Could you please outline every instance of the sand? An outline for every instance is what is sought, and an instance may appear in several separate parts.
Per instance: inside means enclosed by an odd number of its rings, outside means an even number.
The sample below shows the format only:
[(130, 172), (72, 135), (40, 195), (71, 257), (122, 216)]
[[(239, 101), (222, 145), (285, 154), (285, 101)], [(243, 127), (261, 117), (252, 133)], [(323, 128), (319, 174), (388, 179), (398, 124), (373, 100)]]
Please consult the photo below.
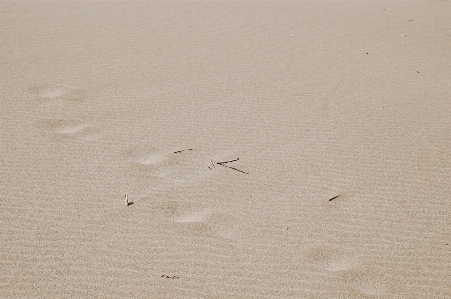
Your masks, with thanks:
[[(0, 298), (451, 298), (451, 137), (450, 2), (437, 1), (405, 2), (5, 2), (1, 2), (1, 166)], [(123, 204), (127, 192), (130, 204)]]

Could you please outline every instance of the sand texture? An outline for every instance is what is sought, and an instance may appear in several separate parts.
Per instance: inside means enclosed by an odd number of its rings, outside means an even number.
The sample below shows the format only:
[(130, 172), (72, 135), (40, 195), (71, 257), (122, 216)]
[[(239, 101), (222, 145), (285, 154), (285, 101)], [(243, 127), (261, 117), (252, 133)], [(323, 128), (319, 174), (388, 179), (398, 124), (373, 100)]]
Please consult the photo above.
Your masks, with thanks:
[[(0, 298), (423, 298), (451, 298), (451, 4), (445, 1), (394, 2), (1, 2), (1, 121)], [(123, 202), (128, 192), (129, 206)]]

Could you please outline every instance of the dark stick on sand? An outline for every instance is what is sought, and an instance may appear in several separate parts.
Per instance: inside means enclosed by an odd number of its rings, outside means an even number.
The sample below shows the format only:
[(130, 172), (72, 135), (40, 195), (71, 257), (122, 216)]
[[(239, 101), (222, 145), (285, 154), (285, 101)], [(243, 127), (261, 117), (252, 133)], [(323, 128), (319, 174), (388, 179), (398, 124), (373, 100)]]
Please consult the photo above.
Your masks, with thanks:
[(217, 164), (234, 170), (245, 174), (250, 174), (246, 172), (230, 166), (224, 165), (225, 164), (237, 161), (240, 159), (238, 157), (237, 159), (226, 161), (221, 162), (217, 162)]
[(216, 163), (220, 165), (224, 164), (237, 161), (240, 159), (238, 157), (237, 159), (226, 161), (220, 162), (218, 162)]
[(186, 150), (181, 150), (173, 152), (174, 153), (182, 153), (184, 151), (190, 151), (193, 149), (184, 149)]
[(232, 169), (239, 172), (246, 174), (250, 174), (247, 172), (245, 172), (241, 170), (237, 169), (236, 168), (224, 165), (221, 163), (217, 163), (217, 164), (227, 168)]
[(337, 196), (330, 198), (329, 201), (331, 201), (339, 197), (341, 195), (337, 195)]
[(249, 173), (235, 168), (233, 167), (227, 167), (229, 168), (237, 171), (245, 174), (249, 174)]

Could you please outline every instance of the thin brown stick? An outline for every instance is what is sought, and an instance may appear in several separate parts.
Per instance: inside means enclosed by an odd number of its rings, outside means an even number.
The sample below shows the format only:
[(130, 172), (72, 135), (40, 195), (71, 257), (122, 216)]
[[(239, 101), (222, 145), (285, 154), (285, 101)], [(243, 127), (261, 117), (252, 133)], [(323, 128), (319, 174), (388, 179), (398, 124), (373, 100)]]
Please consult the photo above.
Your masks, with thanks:
[(182, 153), (184, 151), (190, 151), (194, 149), (184, 149), (186, 150), (181, 150), (173, 152), (174, 153)]
[(245, 174), (249, 174), (249, 173), (235, 168), (233, 167), (227, 167), (229, 168), (237, 171)]
[(240, 159), (238, 157), (237, 159), (226, 161), (221, 162), (217, 162), (217, 164), (221, 164), (219, 165), (224, 164), (237, 161)]
[(239, 172), (246, 174), (250, 174), (249, 173), (235, 168), (233, 167), (228, 166), (218, 163), (220, 165), (227, 168), (232, 169)]
[(339, 197), (341, 195), (337, 195), (337, 196), (330, 198), (329, 201), (331, 201)]

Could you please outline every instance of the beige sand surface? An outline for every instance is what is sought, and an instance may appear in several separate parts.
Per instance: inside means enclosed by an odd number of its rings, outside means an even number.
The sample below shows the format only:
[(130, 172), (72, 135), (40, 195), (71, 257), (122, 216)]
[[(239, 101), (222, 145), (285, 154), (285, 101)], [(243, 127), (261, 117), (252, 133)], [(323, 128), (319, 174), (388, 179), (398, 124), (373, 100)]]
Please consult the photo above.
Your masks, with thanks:
[[(1, 165), (0, 298), (451, 298), (451, 87), (451, 7), (450, 2), (5, 2), (1, 2)], [(127, 207), (123, 204), (126, 191), (133, 204)]]

